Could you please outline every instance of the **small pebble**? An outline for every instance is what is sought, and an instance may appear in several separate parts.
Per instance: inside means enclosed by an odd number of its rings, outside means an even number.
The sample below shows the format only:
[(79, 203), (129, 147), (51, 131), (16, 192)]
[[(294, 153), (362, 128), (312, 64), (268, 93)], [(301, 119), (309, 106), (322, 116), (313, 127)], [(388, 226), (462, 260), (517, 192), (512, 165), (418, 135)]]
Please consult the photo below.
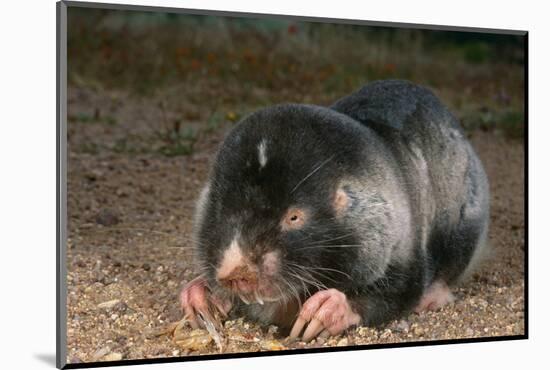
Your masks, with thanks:
[(83, 361), (78, 357), (74, 356), (69, 359), (69, 363), (80, 363)]
[(97, 224), (99, 224), (105, 226), (112, 226), (117, 224), (121, 221), (120, 220), (118, 216), (114, 211), (107, 209), (102, 209), (97, 215), (95, 220)]
[(347, 337), (345, 338), (343, 338), (338, 341), (336, 345), (339, 347), (345, 346), (349, 346), (348, 345), (349, 342)]
[(127, 311), (131, 311), (125, 302), (120, 302), (113, 306), (113, 310), (123, 313)]
[(123, 357), (121, 353), (115, 352), (114, 352), (107, 355), (103, 358), (106, 361), (118, 361), (122, 360)]
[(405, 320), (401, 320), (396, 326), (396, 330), (402, 332), (408, 333), (409, 329), (410, 331), (410, 326), (409, 322)]
[(97, 307), (101, 309), (108, 309), (112, 308), (121, 302), (120, 301), (119, 299), (114, 299), (114, 300), (103, 302), (99, 304), (98, 305)]
[(103, 347), (95, 352), (92, 356), (93, 361), (97, 361), (108, 353), (109, 353), (110, 349), (109, 347)]
[(265, 340), (260, 343), (262, 349), (273, 351), (281, 350), (285, 349), (285, 346), (280, 342), (276, 340)]
[(385, 339), (389, 338), (392, 334), (392, 333), (390, 329), (386, 329), (380, 336), (381, 339)]
[(126, 188), (120, 188), (116, 190), (116, 195), (119, 197), (127, 197), (129, 195), (130, 191)]
[(213, 339), (206, 330), (196, 329), (187, 335), (183, 333), (178, 333), (174, 336), (174, 340), (178, 346), (185, 350), (200, 351), (206, 349)]

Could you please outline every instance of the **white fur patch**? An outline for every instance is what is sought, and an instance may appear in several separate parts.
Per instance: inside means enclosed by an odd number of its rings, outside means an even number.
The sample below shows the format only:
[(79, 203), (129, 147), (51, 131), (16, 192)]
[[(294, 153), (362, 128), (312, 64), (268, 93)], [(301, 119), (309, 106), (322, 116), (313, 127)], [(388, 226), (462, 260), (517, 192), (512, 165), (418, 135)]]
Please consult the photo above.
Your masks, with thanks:
[(422, 212), (421, 243), (421, 248), (425, 251), (427, 247), (429, 226), (433, 219), (433, 215), (435, 214), (434, 203), (429, 201), (432, 195), (432, 191), (430, 183), (428, 167), (422, 150), (415, 144), (411, 142), (410, 149), (414, 155), (411, 158), (417, 170), (417, 178), (419, 182), (418, 191), (422, 204), (426, 204), (426, 209)]
[(211, 184), (207, 183), (202, 190), (197, 201), (195, 211), (195, 217), (196, 223), (202, 223), (203, 218), (204, 220), (204, 215), (205, 207), (210, 191), (210, 185)]
[(244, 264), (244, 260), (241, 248), (237, 240), (237, 237), (235, 237), (230, 244), (228, 249), (225, 251), (217, 272), (217, 278), (222, 279), (227, 278), (235, 269)]
[(262, 140), (258, 146), (258, 159), (261, 167), (263, 167), (267, 164), (266, 145), (267, 145), (265, 140)]
[(210, 193), (210, 185), (208, 182), (203, 188), (197, 201), (195, 208), (194, 215), (194, 219), (193, 236), (196, 242), (193, 242), (193, 247), (196, 251), (195, 255), (199, 255), (198, 251), (202, 248), (200, 246), (200, 242), (197, 242), (200, 238), (198, 233), (204, 221), (205, 217), (205, 211), (206, 205), (208, 201)]

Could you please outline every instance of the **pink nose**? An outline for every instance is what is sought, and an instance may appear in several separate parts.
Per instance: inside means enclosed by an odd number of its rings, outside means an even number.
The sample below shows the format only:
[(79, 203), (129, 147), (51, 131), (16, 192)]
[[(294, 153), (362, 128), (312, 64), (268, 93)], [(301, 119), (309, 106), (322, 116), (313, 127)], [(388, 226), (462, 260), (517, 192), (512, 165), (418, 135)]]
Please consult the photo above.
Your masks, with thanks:
[(257, 286), (258, 275), (257, 270), (248, 258), (244, 255), (236, 238), (235, 238), (224, 253), (217, 269), (217, 280), (223, 285), (231, 289), (241, 291), (246, 293), (254, 291)]

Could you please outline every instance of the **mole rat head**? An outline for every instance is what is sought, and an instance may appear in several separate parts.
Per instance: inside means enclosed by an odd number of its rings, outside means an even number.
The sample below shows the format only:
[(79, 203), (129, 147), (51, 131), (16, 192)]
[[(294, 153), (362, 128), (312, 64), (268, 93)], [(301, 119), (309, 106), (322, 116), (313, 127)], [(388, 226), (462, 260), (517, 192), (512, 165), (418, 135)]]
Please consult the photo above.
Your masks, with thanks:
[(357, 244), (349, 228), (345, 228), (344, 215), (350, 201), (348, 194), (338, 185), (343, 171), (347, 171), (344, 161), (349, 154), (339, 149), (329, 123), (322, 114), (315, 115), (300, 106), (285, 106), (253, 114), (233, 129), (219, 150), (208, 182), (200, 199), (196, 219), (198, 261), (212, 285), (241, 298), (245, 303), (299, 299), (318, 290), (326, 288), (329, 283), (348, 279), (349, 275), (341, 271), (347, 257), (351, 258), (352, 248), (334, 248), (340, 246)]

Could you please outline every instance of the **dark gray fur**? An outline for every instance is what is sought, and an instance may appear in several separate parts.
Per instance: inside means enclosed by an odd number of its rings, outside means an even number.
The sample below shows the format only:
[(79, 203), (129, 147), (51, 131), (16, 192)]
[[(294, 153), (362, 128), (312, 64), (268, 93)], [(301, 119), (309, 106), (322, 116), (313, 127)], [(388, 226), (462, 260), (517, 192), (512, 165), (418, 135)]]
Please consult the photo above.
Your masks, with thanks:
[[(240, 243), (250, 255), (258, 258), (271, 249), (281, 251), (283, 269), (280, 280), (273, 282), (282, 286), (285, 279), (297, 289), (302, 302), (316, 290), (284, 273), (289, 263), (340, 271), (314, 276), (325, 286), (343, 291), (366, 325), (380, 325), (411, 310), (417, 304), (426, 287), (437, 279), (454, 285), (472, 263), (474, 255), (484, 246), (489, 220), (489, 193), (487, 179), (481, 163), (454, 117), (428, 89), (403, 81), (390, 80), (374, 82), (339, 100), (329, 108), (308, 105), (286, 104), (260, 110), (243, 119), (227, 136), (216, 157), (208, 183), (201, 197), (196, 215), (197, 261), (206, 273), (211, 289), (218, 289), (215, 277), (215, 267), (238, 229)], [(239, 305), (239, 310), (254, 319), (288, 326), (295, 317), (297, 306), (285, 303)], [(312, 209), (313, 217), (303, 230), (287, 233), (281, 232), (278, 226), (285, 209), (295, 205)], [(343, 189), (351, 201), (343, 216), (337, 218), (331, 205), (337, 188)], [(258, 163), (257, 146), (262, 139), (267, 143), (267, 163), (264, 168)], [(302, 182), (307, 175), (321, 163), (321, 168)], [(283, 314), (288, 320), (280, 320), (281, 310), (288, 310)], [(335, 239), (337, 244), (351, 247), (334, 247)]]

